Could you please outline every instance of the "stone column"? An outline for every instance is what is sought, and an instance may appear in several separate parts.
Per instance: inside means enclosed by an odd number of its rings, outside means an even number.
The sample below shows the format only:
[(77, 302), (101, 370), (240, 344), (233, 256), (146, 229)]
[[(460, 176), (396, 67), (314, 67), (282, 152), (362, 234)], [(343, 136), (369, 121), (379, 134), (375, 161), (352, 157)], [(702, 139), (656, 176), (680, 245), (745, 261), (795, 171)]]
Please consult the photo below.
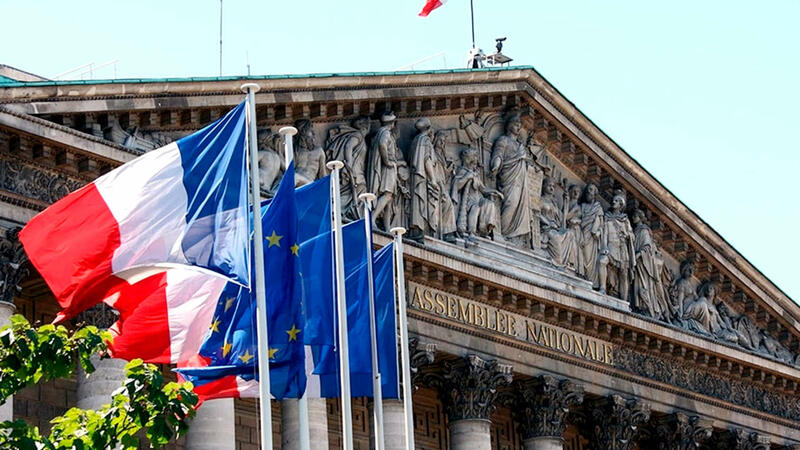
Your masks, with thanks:
[[(308, 404), (309, 426), (309, 437), (310, 447), (316, 450), (328, 448), (327, 406), (325, 398), (308, 398)], [(286, 399), (281, 402), (281, 441), (283, 450), (300, 450), (299, 400), (295, 399)]]
[(710, 440), (712, 444), (710, 447), (715, 450), (770, 450), (770, 440), (768, 436), (762, 436), (757, 433), (737, 428), (737, 429), (726, 430), (714, 432)]
[[(384, 399), (383, 404), (384, 426), (384, 441), (386, 450), (406, 450), (405, 425), (405, 412), (402, 397), (402, 391), (403, 387), (401, 382), (401, 399)], [(423, 375), (420, 369), (425, 366), (433, 363), (435, 357), (436, 345), (431, 343), (421, 343), (418, 338), (413, 337), (409, 339), (409, 348), (411, 371), (411, 389), (416, 389), (417, 385), (422, 381)], [(374, 426), (370, 426), (370, 446), (374, 449)]]
[[(10, 324), (9, 317), (15, 313), (16, 309), (13, 303), (0, 300), (0, 327)], [(8, 396), (5, 403), (0, 406), (0, 421), (9, 421), (13, 420), (13, 396)]]
[(124, 367), (127, 361), (119, 359), (101, 359), (96, 356), (92, 356), (91, 360), (96, 370), (87, 376), (81, 367), (77, 372), (77, 390), (76, 394), (77, 400), (76, 407), (83, 409), (97, 409), (111, 402), (111, 394), (122, 386), (126, 378)]
[(549, 375), (544, 375), (533, 379), (517, 382), (515, 386), (515, 393), (513, 407), (513, 416), (519, 427), (525, 450), (563, 450), (563, 434), (566, 427), (566, 417), (571, 407), (581, 404), (584, 396), (583, 387), (565, 379), (560, 381)]
[(236, 446), (235, 433), (235, 421), (234, 400), (229, 398), (205, 401), (197, 411), (196, 415), (192, 420), (186, 436), (186, 450), (235, 450)]
[(650, 406), (637, 399), (628, 400), (617, 394), (613, 394), (607, 397), (596, 400), (589, 405), (589, 412), (592, 426), (591, 433), (591, 448), (595, 450), (631, 450), (639, 427), (650, 418)]
[(449, 418), (450, 444), (452, 450), (491, 450), (490, 417), (495, 408), (494, 402), (497, 397), (497, 387), (511, 383), (513, 375), (511, 365), (498, 364), (495, 360), (485, 360), (475, 355), (469, 355), (456, 361), (443, 363), (445, 370), (438, 387), (441, 399)]
[[(22, 291), (20, 283), (29, 273), (29, 264), (27, 256), (19, 239), (19, 233), (22, 227), (13, 227), (5, 230), (0, 236), (0, 273), (0, 327), (9, 323), (9, 317), (15, 313), (14, 299), (15, 295)], [(0, 421), (13, 420), (13, 396), (9, 396), (0, 408)]]
[(707, 419), (703, 419), (697, 416), (689, 416), (681, 412), (677, 412), (651, 421), (651, 429), (649, 441), (646, 447), (661, 450), (696, 450), (711, 437), (712, 431), (712, 421)]

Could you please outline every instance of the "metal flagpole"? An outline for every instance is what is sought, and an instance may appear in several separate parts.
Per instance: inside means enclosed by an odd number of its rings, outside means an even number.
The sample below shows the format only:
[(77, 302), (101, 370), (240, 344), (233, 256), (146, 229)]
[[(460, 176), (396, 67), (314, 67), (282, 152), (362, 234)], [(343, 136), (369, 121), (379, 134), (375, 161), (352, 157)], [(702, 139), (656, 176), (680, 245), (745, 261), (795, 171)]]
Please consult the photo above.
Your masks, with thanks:
[(405, 431), (407, 448), (411, 449), (415, 448), (414, 437), (414, 426), (412, 400), (412, 390), (410, 361), (407, 317), (403, 254), (403, 249), (402, 236), (406, 233), (406, 229), (402, 227), (395, 227), (389, 231), (394, 235), (395, 271), (397, 280), (396, 291), (400, 329), (402, 369), (403, 373), (403, 397), (404, 409), (406, 418), (405, 423)]
[(342, 222), (340, 198), (340, 171), (344, 164), (340, 161), (332, 161), (327, 163), (326, 167), (331, 170), (332, 204), (334, 219), (334, 244), (337, 298), (339, 351), (342, 409), (343, 445), (344, 450), (353, 450), (352, 422), (352, 412), (350, 390), (349, 351), (347, 309), (345, 287), (345, 278), (342, 231)]
[[(305, 390), (303, 394), (298, 400), (299, 446), (301, 450), (310, 450), (310, 428), (308, 410), (308, 399)], [(294, 158), (293, 149), (293, 141), (292, 137), (297, 133), (297, 128), (290, 126), (279, 128), (279, 134), (284, 137), (285, 161), (285, 165), (287, 170)]]
[(476, 48), (475, 41), (475, 32), (474, 17), (474, 13), (473, 0), (470, 0), (470, 7), (471, 21), (472, 41), (472, 48)]
[(263, 250), (263, 234), (260, 211), (260, 190), (256, 128), (255, 94), (260, 88), (258, 84), (252, 83), (242, 84), (241, 89), (247, 93), (248, 117), (248, 129), (251, 181), (251, 196), (253, 207), (253, 220), (255, 263), (255, 287), (257, 306), (257, 323), (259, 386), (260, 425), (261, 449), (266, 450), (272, 450), (272, 420), (270, 398), (269, 358), (264, 356), (269, 355), (267, 341), (268, 334), (265, 289), (265, 282)]
[(369, 193), (360, 194), (358, 198), (364, 202), (364, 210), (366, 242), (368, 286), (369, 300), (371, 355), (372, 363), (373, 387), (373, 411), (375, 434), (375, 450), (384, 450), (384, 435), (383, 406), (382, 385), (378, 359), (377, 340), (377, 332), (375, 300), (373, 268), (373, 248), (371, 222), (372, 224), (371, 209), (372, 202), (376, 199), (375, 194)]

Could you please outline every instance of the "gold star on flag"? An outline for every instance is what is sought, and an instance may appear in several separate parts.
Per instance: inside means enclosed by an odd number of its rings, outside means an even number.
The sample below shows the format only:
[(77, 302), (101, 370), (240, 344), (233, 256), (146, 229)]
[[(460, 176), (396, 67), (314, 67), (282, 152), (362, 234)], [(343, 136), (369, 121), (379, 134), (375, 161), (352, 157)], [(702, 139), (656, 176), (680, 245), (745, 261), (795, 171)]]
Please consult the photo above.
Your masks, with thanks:
[(268, 351), (268, 358), (270, 359), (274, 359), (275, 355), (280, 350), (276, 348), (269, 348)]
[(244, 354), (239, 356), (238, 358), (244, 363), (248, 363), (254, 356), (249, 353), (249, 350), (246, 350)]
[(269, 242), (268, 248), (271, 248), (272, 246), (276, 246), (280, 247), (280, 240), (284, 237), (281, 235), (277, 235), (275, 231), (276, 230), (273, 230), (271, 235), (264, 238)]
[(301, 330), (297, 328), (295, 324), (294, 323), (292, 327), (290, 330), (286, 330), (286, 332), (289, 336), (289, 341), (295, 341), (297, 340), (297, 336), (301, 331)]
[(210, 326), (210, 330), (213, 332), (219, 332), (218, 325), (219, 327), (220, 321), (216, 319), (214, 319), (211, 324)]
[(294, 245), (290, 247), (291, 252), (296, 256), (299, 256), (299, 246), (295, 243)]
[(224, 342), (221, 349), (222, 349), (222, 356), (225, 357), (231, 351), (232, 345), (231, 343)]
[(226, 298), (224, 310), (226, 313), (228, 309), (232, 306), (236, 299), (235, 297), (231, 297), (227, 299)]

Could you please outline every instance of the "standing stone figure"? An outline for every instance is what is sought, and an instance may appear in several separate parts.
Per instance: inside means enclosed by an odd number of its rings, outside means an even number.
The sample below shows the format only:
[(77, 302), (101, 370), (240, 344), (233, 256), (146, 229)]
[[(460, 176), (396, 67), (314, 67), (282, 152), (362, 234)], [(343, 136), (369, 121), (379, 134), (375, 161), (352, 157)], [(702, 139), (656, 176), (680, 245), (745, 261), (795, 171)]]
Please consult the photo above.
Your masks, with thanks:
[(618, 193), (613, 197), (611, 209), (605, 213), (599, 264), (600, 292), (604, 294), (610, 285), (621, 300), (629, 300), (629, 289), (635, 264), (634, 253), (634, 238), (632, 228), (628, 218), (624, 211), (626, 203), (624, 194)]
[(426, 234), (434, 234), (437, 238), (449, 241), (455, 241), (455, 217), (447, 181), (448, 168), (444, 155), (445, 138), (440, 132), (434, 144), (432, 137), (433, 132), (430, 120), (426, 118), (421, 118), (414, 123), (418, 133), (412, 141), (410, 151), (412, 169), (411, 182), (412, 194), (411, 198), (410, 239), (421, 239)]
[(575, 244), (575, 250), (566, 262), (567, 267), (570, 267), (577, 271), (582, 267), (582, 263), (581, 238), (582, 234), (581, 227), (581, 219), (582, 221), (580, 200), (581, 194), (581, 188), (577, 185), (573, 184), (568, 187), (568, 204), (566, 216), (566, 224), (567, 230)]
[(258, 158), (260, 189), (261, 195), (269, 198), (273, 196), (277, 187), (280, 176), (283, 170), (284, 158), (280, 149), (280, 135), (274, 134), (268, 128), (257, 131)]
[(296, 186), (303, 186), (327, 175), (325, 152), (319, 146), (310, 120), (306, 119), (300, 119), (295, 122), (295, 127), (299, 131), (295, 137), (294, 154), (294, 158), (296, 173)]
[(366, 178), (366, 161), (367, 147), (365, 138), (370, 129), (370, 118), (363, 116), (359, 116), (352, 122), (352, 126), (341, 125), (333, 128), (329, 131), (325, 146), (328, 160), (338, 160), (344, 163), (340, 178), (342, 213), (345, 220), (356, 220), (361, 218), (362, 212), (358, 205), (357, 197), (367, 191)]
[(530, 153), (526, 147), (520, 140), (520, 134), (522, 125), (519, 113), (511, 113), (506, 121), (505, 134), (495, 140), (492, 152), (490, 170), (497, 180), (497, 187), (503, 195), (501, 210), (501, 229), (504, 239), (518, 246), (526, 246), (531, 244), (531, 213), (528, 180), (528, 165), (532, 163)]
[(493, 235), (495, 240), (499, 240), (499, 217), (493, 197), (502, 198), (502, 193), (488, 188), (483, 184), (481, 171), (478, 165), (479, 151), (471, 146), (461, 151), (462, 163), (455, 174), (452, 185), (451, 195), (457, 206), (457, 232), (466, 239), (468, 245), (473, 244), (475, 235), (486, 236)]
[(660, 320), (667, 321), (675, 315), (669, 300), (667, 289), (663, 282), (664, 264), (663, 258), (653, 239), (651, 229), (647, 224), (644, 212), (637, 208), (633, 213), (634, 235), (635, 267), (633, 279), (632, 308), (649, 316)]
[(408, 168), (400, 150), (398, 149), (393, 131), (396, 125), (396, 116), (390, 112), (386, 112), (381, 118), (382, 125), (374, 137), (370, 148), (368, 185), (370, 192), (374, 193), (377, 197), (373, 212), (373, 221), (382, 223), (382, 229), (387, 230), (393, 227), (404, 225), (404, 197), (410, 195), (405, 184), (408, 178)]
[(600, 289), (599, 265), (599, 258), (601, 233), (603, 228), (604, 214), (603, 208), (597, 197), (598, 195), (598, 189), (594, 184), (590, 183), (584, 187), (581, 203), (580, 201), (581, 213), (581, 225), (580, 252), (581, 264), (578, 271), (579, 275), (592, 282), (594, 289)]
[[(574, 234), (568, 231), (566, 227), (566, 212), (564, 208), (568, 207), (568, 198), (564, 198), (564, 207), (560, 206), (555, 195), (555, 182), (552, 178), (548, 177), (543, 180), (541, 201), (539, 215), (539, 221), (541, 229), (541, 240), (542, 246), (547, 252), (553, 263), (559, 267), (564, 267), (575, 263), (577, 251), (577, 242)], [(576, 268), (573, 264), (571, 268)]]

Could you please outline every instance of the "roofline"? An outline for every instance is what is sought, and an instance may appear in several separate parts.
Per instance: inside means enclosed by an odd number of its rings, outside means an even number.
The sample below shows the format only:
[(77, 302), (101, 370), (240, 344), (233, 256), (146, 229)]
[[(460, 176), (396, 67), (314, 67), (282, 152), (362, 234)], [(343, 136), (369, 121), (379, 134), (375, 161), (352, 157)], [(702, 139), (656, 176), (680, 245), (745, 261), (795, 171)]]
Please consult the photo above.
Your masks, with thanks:
[(0, 83), (0, 88), (27, 87), (65, 86), (74, 85), (126, 84), (198, 82), (232, 81), (241, 80), (255, 81), (262, 80), (296, 79), (311, 78), (353, 77), (370, 76), (394, 76), (483, 72), (490, 72), (520, 70), (536, 70), (531, 66), (526, 64), (521, 66), (510, 66), (473, 69), (469, 68), (449, 69), (374, 72), (360, 72), (293, 74), (267, 75), (243, 75), (200, 77), (137, 78), (108, 79), (94, 80), (62, 80), (23, 82), (19, 81), (4, 83)]

